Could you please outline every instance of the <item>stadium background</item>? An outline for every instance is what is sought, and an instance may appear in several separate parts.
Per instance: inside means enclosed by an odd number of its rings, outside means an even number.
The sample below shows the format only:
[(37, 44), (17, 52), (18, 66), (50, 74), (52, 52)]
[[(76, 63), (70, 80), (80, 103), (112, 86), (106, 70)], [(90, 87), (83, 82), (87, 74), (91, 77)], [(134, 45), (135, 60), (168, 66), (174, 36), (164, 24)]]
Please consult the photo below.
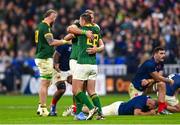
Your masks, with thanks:
[(105, 44), (105, 50), (102, 54), (97, 54), (97, 63), (99, 66), (99, 71), (100, 75), (98, 79), (99, 83), (99, 90), (103, 90), (102, 94), (127, 91), (129, 81), (130, 81), (137, 69), (138, 65), (142, 63), (145, 60), (151, 57), (152, 49), (158, 46), (162, 46), (166, 48), (167, 52), (166, 53), (167, 56), (165, 68), (165, 74), (180, 72), (180, 22), (179, 18), (180, 14), (180, 3), (175, 0), (50, 0), (27, 0), (29, 1), (21, 0), (1, 0), (0, 3), (0, 93), (23, 93), (28, 94), (33, 93), (37, 93), (37, 91), (39, 80), (39, 76), (37, 68), (34, 63), (35, 44), (34, 39), (34, 30), (39, 22), (42, 20), (43, 14), (47, 9), (55, 9), (58, 13), (58, 17), (53, 28), (55, 38), (61, 39), (66, 33), (66, 27), (72, 23), (76, 19), (87, 9), (92, 9), (95, 13), (95, 19), (101, 30), (102, 38)]
[[(105, 50), (102, 54), (97, 54), (97, 61), (99, 68), (99, 73), (97, 81), (97, 88), (99, 93), (106, 96), (101, 96), (102, 104), (104, 106), (119, 100), (126, 101), (130, 98), (127, 94), (117, 94), (121, 92), (126, 93), (129, 84), (136, 71), (138, 65), (148, 58), (150, 58), (152, 50), (157, 46), (162, 46), (166, 48), (167, 57), (164, 71), (166, 75), (171, 73), (180, 72), (180, 18), (180, 3), (176, 0), (0, 0), (0, 124), (8, 123), (11, 124), (22, 124), (26, 123), (35, 124), (63, 124), (100, 124), (154, 124), (180, 124), (179, 113), (176, 113), (172, 115), (164, 116), (160, 115), (156, 116), (110, 116), (102, 121), (93, 120), (89, 121), (74, 121), (72, 117), (62, 117), (61, 114), (67, 107), (72, 104), (72, 100), (71, 96), (64, 96), (59, 102), (57, 107), (59, 118), (50, 117), (44, 118), (36, 116), (36, 111), (38, 103), (38, 96), (36, 95), (38, 90), (39, 76), (37, 68), (34, 63), (35, 44), (34, 39), (34, 30), (38, 23), (42, 20), (43, 14), (47, 9), (55, 9), (58, 13), (58, 17), (53, 28), (55, 38), (62, 38), (66, 33), (66, 27), (73, 22), (74, 19), (78, 19), (81, 13), (82, 13), (87, 9), (91, 9), (95, 11), (96, 22), (101, 28), (104, 44), (105, 42)], [(48, 104), (50, 104), (51, 96), (48, 96)], [(70, 92), (70, 87), (68, 87), (68, 92)], [(156, 95), (151, 96), (156, 97)]]

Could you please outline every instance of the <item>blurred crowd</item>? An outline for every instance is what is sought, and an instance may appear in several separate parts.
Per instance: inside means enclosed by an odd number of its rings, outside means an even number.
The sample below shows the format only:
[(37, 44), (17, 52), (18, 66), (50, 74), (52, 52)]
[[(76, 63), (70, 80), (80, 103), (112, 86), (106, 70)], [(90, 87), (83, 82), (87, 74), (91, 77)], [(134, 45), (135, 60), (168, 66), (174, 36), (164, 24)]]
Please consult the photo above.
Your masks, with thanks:
[[(20, 82), (20, 76), (23, 74), (32, 74), (37, 71), (34, 67), (33, 59), (35, 51), (34, 30), (43, 17), (43, 13), (48, 9), (55, 9), (58, 13), (58, 17), (53, 28), (55, 38), (63, 38), (66, 33), (66, 27), (71, 24), (72, 24), (73, 20), (78, 19), (80, 15), (87, 9), (91, 9), (95, 11), (95, 17), (96, 23), (100, 26), (101, 30), (102, 38), (105, 44), (105, 52), (97, 55), (97, 64), (127, 64), (128, 69), (128, 73), (135, 73), (138, 65), (151, 56), (152, 49), (158, 46), (164, 46), (167, 50), (167, 56), (166, 63), (176, 64), (180, 64), (180, 2), (177, 0), (27, 0), (0, 0), (0, 79), (2, 84), (0, 84), (0, 91), (17, 89), (18, 90)], [(7, 83), (9, 83), (7, 79), (12, 81), (15, 86), (12, 89), (12, 86), (8, 87)], [(12, 74), (8, 75), (8, 70)], [(29, 70), (26, 69), (30, 66)]]

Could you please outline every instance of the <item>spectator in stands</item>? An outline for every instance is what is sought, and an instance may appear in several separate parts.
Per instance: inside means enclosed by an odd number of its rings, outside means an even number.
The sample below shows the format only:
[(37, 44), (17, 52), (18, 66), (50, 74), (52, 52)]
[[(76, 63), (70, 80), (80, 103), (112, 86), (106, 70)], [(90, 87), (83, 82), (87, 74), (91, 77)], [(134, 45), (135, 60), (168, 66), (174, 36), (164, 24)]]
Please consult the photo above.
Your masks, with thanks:
[[(48, 9), (52, 8), (57, 10), (59, 16), (55, 25), (55, 38), (62, 38), (66, 34), (65, 30), (67, 26), (71, 24), (73, 20), (78, 18), (86, 9), (93, 9), (97, 15), (95, 17), (96, 22), (100, 27), (102, 31), (102, 38), (107, 39), (107, 34), (111, 34), (108, 36), (108, 40), (105, 41), (106, 49), (105, 53), (102, 53), (100, 62), (108, 63), (116, 63), (116, 58), (124, 57), (124, 60), (128, 60), (133, 57), (138, 62), (133, 65), (128, 65), (128, 69), (134, 69), (138, 66), (138, 63), (141, 59), (142, 52), (147, 54), (151, 53), (152, 49), (158, 46), (164, 46), (167, 50), (167, 63), (180, 63), (180, 36), (179, 38), (180, 30), (180, 22), (179, 18), (180, 14), (180, 3), (176, 0), (162, 0), (158, 1), (152, 0), (115, 0), (111, 1), (107, 0), (61, 0), (57, 1), (39, 0), (29, 0), (31, 1), (17, 0), (12, 1), (10, 0), (0, 0), (0, 50), (4, 50), (10, 52), (8, 53), (15, 61), (19, 51), (23, 51), (23, 53), (28, 53), (31, 48), (35, 46), (34, 37), (34, 30), (39, 21), (41, 21), (44, 12)], [(132, 51), (129, 51), (130, 48), (133, 48)]]
[(3, 83), (6, 87), (8, 92), (19, 91), (20, 89), (20, 79), (21, 79), (19, 74), (18, 73), (14, 68), (12, 64), (11, 66), (11, 60), (9, 59), (8, 58), (5, 62), (5, 70), (4, 75), (5, 77), (3, 81), (2, 81)]

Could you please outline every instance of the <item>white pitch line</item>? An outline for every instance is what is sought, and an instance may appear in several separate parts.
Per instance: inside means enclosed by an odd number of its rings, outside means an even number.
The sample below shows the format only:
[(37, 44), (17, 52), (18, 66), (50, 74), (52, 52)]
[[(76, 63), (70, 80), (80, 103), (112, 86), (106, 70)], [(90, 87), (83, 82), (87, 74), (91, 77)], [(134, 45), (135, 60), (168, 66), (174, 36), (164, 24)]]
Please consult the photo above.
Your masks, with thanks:
[(36, 106), (0, 106), (0, 109), (32, 109), (36, 108)]

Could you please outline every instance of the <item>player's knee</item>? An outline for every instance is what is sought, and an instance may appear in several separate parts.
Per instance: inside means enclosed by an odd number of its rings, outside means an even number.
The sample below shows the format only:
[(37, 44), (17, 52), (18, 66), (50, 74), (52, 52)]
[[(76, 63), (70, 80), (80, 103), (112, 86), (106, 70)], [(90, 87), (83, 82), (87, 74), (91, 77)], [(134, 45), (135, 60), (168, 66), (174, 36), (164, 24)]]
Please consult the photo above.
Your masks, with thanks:
[(95, 92), (96, 91), (92, 89), (88, 89), (87, 91), (90, 96), (94, 94)]
[(61, 93), (65, 93), (66, 89), (66, 86), (64, 82), (57, 82), (56, 85), (58, 91), (61, 91)]

